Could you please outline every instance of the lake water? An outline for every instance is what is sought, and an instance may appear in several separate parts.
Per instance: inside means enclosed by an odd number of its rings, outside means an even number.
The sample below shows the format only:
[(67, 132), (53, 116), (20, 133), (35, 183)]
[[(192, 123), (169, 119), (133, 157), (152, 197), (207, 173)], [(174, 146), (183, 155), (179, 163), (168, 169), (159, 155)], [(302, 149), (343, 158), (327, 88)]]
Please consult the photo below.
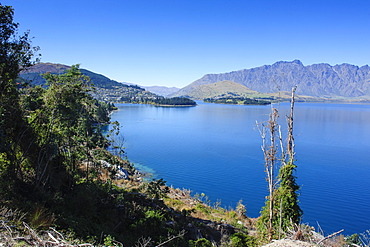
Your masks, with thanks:
[[(238, 201), (242, 199), (247, 208), (247, 216), (257, 217), (268, 193), (265, 179), (263, 155), (261, 149), (262, 141), (255, 122), (267, 121), (271, 106), (243, 106), (200, 103), (195, 107), (175, 108), (157, 107), (148, 105), (116, 104), (119, 110), (112, 115), (112, 121), (120, 121), (121, 133), (125, 140), (124, 146), (128, 158), (137, 167), (153, 173), (154, 178), (162, 178), (174, 187), (190, 189), (193, 193), (206, 194), (212, 202), (220, 201), (224, 207), (235, 207)], [(295, 107), (294, 132), (296, 148), (297, 182), (301, 186), (300, 197), (300, 205), (304, 213), (303, 223), (308, 223), (316, 228), (321, 227), (327, 235), (345, 228), (345, 234), (361, 233), (370, 228), (370, 105), (341, 104), (297, 103)], [(279, 110), (282, 128), (286, 130), (285, 117), (289, 109), (289, 103), (275, 105)]]

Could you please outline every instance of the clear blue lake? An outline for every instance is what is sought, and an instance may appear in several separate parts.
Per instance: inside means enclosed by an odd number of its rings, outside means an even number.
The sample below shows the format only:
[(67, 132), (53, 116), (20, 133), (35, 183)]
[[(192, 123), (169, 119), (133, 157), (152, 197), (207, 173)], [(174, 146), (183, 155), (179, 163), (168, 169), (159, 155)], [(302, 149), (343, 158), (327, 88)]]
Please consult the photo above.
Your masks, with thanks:
[[(125, 151), (128, 158), (140, 170), (152, 173), (155, 179), (163, 178), (170, 187), (190, 189), (195, 194), (205, 193), (213, 203), (220, 201), (224, 208), (235, 207), (240, 199), (246, 205), (248, 217), (258, 217), (268, 192), (265, 179), (263, 154), (261, 148), (262, 140), (255, 122), (267, 122), (272, 106), (251, 106), (211, 104), (199, 102), (197, 107), (158, 107), (149, 105), (127, 104), (115, 104), (120, 109), (112, 114), (112, 121), (118, 121), (121, 126), (119, 140), (124, 140)], [(360, 104), (296, 103), (294, 114), (294, 131), (297, 172), (297, 182), (301, 187), (299, 199), (304, 214), (302, 223), (308, 223), (316, 229), (320, 227), (326, 235), (344, 228), (346, 235), (361, 233), (370, 228), (370, 105)], [(289, 102), (273, 105), (279, 110), (281, 129), (287, 131), (285, 118), (289, 110)]]

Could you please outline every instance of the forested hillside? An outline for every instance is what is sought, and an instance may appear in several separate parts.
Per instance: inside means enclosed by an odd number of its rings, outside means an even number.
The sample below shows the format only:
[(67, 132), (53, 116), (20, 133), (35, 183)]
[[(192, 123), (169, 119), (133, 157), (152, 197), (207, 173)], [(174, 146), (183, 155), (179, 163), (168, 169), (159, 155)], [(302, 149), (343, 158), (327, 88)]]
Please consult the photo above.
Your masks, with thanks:
[[(51, 63), (40, 63), (35, 64), (28, 68), (26, 68), (20, 72), (20, 77), (24, 79), (29, 83), (33, 85), (46, 85), (46, 79), (41, 75), (46, 73), (57, 74), (63, 74), (66, 70), (71, 68), (71, 66), (61, 64)], [(100, 74), (95, 73), (85, 69), (80, 69), (82, 74), (89, 77), (94, 86), (100, 88), (107, 88), (107, 89), (115, 87), (125, 87), (140, 88), (139, 86), (133, 85), (129, 85), (112, 80), (105, 76)]]

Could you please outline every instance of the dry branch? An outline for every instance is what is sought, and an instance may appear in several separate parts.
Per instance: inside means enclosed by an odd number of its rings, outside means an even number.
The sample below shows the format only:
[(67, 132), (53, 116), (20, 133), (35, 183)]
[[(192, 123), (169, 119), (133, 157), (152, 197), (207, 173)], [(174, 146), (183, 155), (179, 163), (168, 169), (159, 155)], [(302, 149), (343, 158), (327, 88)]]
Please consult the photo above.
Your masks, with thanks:
[(161, 243), (155, 247), (165, 246), (164, 245), (166, 244), (177, 238), (184, 236), (186, 234), (185, 230), (183, 230), (178, 234), (180, 235), (170, 237), (169, 239), (162, 243)]
[(344, 229), (341, 230), (336, 232), (327, 236), (328, 237), (325, 237), (318, 242), (317, 244), (319, 244), (328, 239), (344, 231)]

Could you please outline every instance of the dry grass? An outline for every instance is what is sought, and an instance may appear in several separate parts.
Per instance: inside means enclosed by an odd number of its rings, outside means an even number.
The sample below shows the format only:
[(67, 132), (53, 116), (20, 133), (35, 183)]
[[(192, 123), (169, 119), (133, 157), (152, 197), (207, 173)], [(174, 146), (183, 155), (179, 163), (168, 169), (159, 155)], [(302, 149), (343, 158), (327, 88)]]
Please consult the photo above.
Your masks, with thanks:
[[(49, 227), (48, 230), (44, 230), (38, 232), (27, 224), (22, 221), (25, 219), (25, 214), (17, 210), (12, 210), (5, 207), (1, 207), (0, 210), (0, 246), (46, 246), (44, 247), (53, 246), (64, 246), (68, 247), (81, 246), (93, 246), (90, 244), (73, 244), (66, 240), (62, 234), (57, 231), (53, 228)], [(35, 211), (35, 221), (39, 223), (37, 225), (39, 228), (41, 223), (45, 228), (46, 224), (50, 224), (50, 215), (45, 212), (46, 211), (39, 207)]]

